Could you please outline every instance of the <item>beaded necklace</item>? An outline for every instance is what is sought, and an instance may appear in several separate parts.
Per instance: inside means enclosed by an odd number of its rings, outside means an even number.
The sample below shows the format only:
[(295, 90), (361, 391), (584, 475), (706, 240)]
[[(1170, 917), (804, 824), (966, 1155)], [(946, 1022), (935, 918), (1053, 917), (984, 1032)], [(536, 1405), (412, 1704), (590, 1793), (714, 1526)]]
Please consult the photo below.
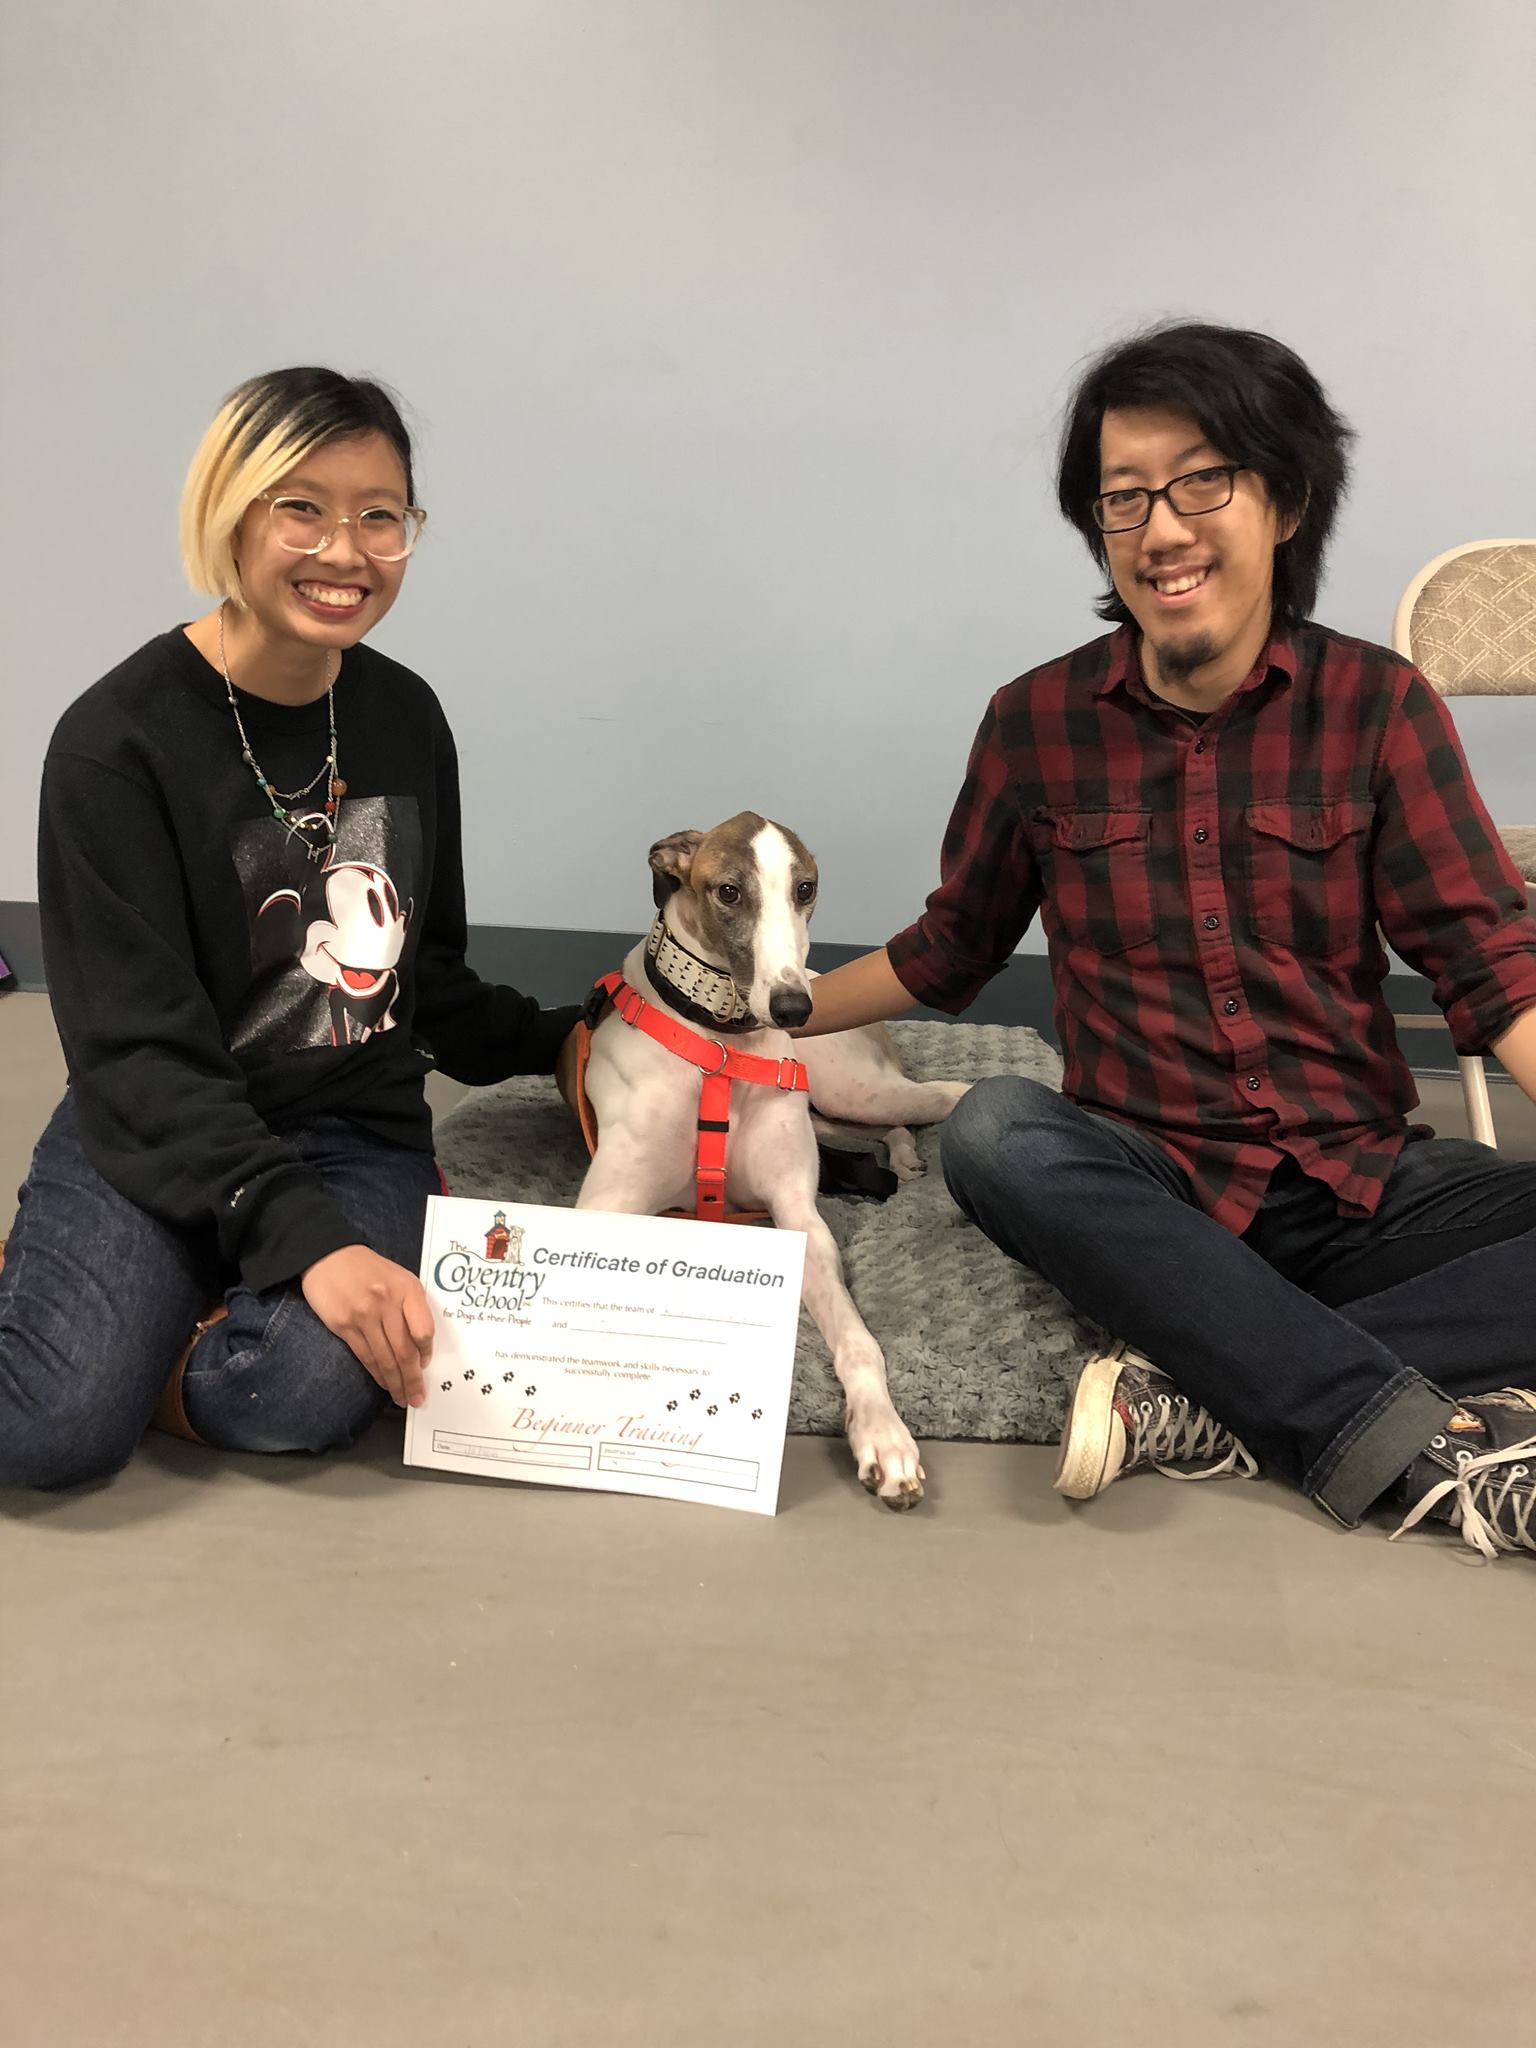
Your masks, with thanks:
[[(334, 704), (334, 681), (340, 665), (338, 657), (334, 671), (327, 656), (328, 753), (320, 768), (301, 789), (286, 792), (276, 789), (257, 762), (242, 720), (226, 660), (224, 621), (225, 606), (221, 604), (218, 617), (218, 639), (220, 666), (242, 748), (242, 759), (250, 766), (259, 789), (269, 803), (275, 820), (306, 848), (307, 858), (316, 863), (336, 845), (340, 799), (348, 787), (338, 772), (338, 754)], [(329, 777), (323, 811), (297, 812), (292, 808), (310, 794), (325, 777)]]

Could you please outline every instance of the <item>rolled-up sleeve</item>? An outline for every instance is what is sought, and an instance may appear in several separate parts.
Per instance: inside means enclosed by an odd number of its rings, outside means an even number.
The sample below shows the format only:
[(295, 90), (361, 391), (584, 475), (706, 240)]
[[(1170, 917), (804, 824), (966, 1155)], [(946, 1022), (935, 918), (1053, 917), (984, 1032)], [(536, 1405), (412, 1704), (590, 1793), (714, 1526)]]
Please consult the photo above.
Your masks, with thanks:
[(888, 942), (887, 953), (897, 977), (918, 1001), (958, 1014), (1007, 963), (1040, 904), (1040, 874), (1011, 788), (995, 698), (983, 718), (969, 757), (965, 781), (951, 815), (941, 847), (940, 882), (919, 919)]
[(1459, 1053), (1481, 1054), (1525, 1011), (1536, 1005), (1536, 919), (1530, 914), (1525, 888), (1472, 781), (1453, 720), (1443, 701), (1423, 678), (1412, 673), (1385, 731), (1377, 769), (1373, 879), (1377, 911), (1388, 940), (1400, 955), (1431, 981)]

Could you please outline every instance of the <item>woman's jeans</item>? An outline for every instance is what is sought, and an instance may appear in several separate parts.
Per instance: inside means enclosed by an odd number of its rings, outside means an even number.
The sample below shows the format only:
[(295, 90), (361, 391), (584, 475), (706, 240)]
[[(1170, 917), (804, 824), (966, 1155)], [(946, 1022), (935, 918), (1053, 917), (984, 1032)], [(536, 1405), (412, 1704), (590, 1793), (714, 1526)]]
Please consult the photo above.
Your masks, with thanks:
[[(251, 1452), (322, 1451), (351, 1446), (388, 1404), (388, 1396), (309, 1308), (296, 1281), (256, 1294), (198, 1250), (192, 1238), (150, 1216), (107, 1185), (85, 1157), (72, 1100), (67, 1094), (37, 1145), (0, 1275), (0, 1487), (61, 1487), (110, 1475), (127, 1463), (198, 1320), (222, 1296), (230, 1313), (198, 1340), (182, 1391), (188, 1421), (210, 1445)], [(419, 1262), (426, 1198), (441, 1186), (431, 1155), (385, 1142), (339, 1117), (325, 1116), (284, 1131), (370, 1248), (413, 1271)]]
[(1372, 1217), (1341, 1217), (1332, 1191), (1288, 1161), (1276, 1171), (1258, 1215), (1238, 1238), (1199, 1209), (1185, 1174), (1137, 1131), (1088, 1112), (1036, 1081), (1003, 1076), (978, 1083), (943, 1126), (942, 1159), (947, 1182), (959, 1206), (1002, 1249), (1051, 1281), (1077, 1310), (1146, 1355), (1245, 1444), (1268, 1471), (1289, 1481), (1350, 1526), (1402, 1474), (1449, 1418), (1457, 1398), (1536, 1381), (1536, 1163), (1510, 1162), (1474, 1141), (1422, 1139), (1407, 1142)]

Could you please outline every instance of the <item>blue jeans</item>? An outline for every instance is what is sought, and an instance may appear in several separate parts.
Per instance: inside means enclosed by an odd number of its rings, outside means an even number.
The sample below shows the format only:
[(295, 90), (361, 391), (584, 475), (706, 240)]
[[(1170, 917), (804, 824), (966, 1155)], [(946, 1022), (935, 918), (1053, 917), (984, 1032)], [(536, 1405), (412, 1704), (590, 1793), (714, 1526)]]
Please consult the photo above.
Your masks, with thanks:
[[(351, 1446), (388, 1405), (388, 1396), (310, 1310), (296, 1282), (254, 1294), (189, 1236), (155, 1219), (109, 1187), (85, 1157), (72, 1099), (67, 1093), (37, 1145), (0, 1275), (0, 1487), (58, 1488), (108, 1476), (127, 1464), (197, 1320), (221, 1294), (230, 1313), (199, 1340), (184, 1378), (184, 1406), (192, 1427), (210, 1445), (251, 1452), (323, 1451)], [(432, 1156), (377, 1139), (341, 1117), (325, 1116), (284, 1131), (371, 1248), (414, 1271), (419, 1262), (426, 1198), (441, 1186)]]
[(1148, 1356), (1248, 1446), (1264, 1465), (1352, 1527), (1447, 1421), (1457, 1399), (1512, 1384), (1536, 1386), (1536, 1163), (1511, 1162), (1470, 1140), (1410, 1139), (1371, 1218), (1340, 1217), (1332, 1192), (1287, 1160), (1276, 1172), (1258, 1215), (1238, 1238), (1198, 1208), (1186, 1175), (1148, 1139), (1028, 1079), (1001, 1076), (973, 1087), (943, 1127), (942, 1165), (957, 1204), (1003, 1250), (1049, 1279), (1077, 1310)]

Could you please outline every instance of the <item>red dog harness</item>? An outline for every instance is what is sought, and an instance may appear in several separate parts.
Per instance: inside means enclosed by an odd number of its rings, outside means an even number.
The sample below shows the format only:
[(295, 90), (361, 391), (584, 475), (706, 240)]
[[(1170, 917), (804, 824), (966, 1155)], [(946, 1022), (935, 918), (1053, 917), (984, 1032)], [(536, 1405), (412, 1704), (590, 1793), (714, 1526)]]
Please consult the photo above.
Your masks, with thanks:
[[(738, 1220), (725, 1207), (726, 1157), (731, 1081), (776, 1087), (787, 1092), (810, 1092), (805, 1065), (791, 1058), (774, 1059), (741, 1051), (702, 1035), (648, 1004), (617, 970), (599, 979), (593, 990), (610, 1000), (621, 1019), (701, 1070), (703, 1075), (697, 1123), (696, 1200), (695, 1216), (701, 1220)], [(596, 1151), (596, 1134), (585, 1092), (584, 1069), (590, 1034), (580, 1044), (578, 1059), (578, 1089), (583, 1130), (590, 1150)], [(760, 1220), (754, 1212), (740, 1220)]]

